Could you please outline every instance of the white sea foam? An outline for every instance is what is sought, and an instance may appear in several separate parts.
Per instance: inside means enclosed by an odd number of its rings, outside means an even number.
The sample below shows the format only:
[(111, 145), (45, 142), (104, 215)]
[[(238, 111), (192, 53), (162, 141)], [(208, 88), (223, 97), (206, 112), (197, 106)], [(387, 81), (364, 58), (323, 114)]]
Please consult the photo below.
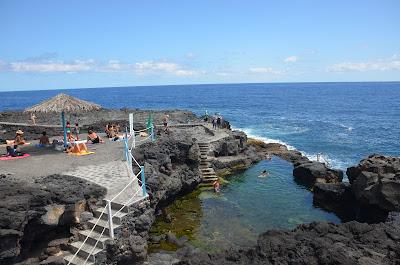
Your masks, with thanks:
[(339, 124), (340, 126), (344, 128), (348, 131), (352, 131), (354, 128), (350, 126), (347, 126), (343, 124)]
[(266, 143), (277, 143), (281, 144), (285, 146), (290, 150), (296, 150), (296, 148), (288, 144), (287, 143), (277, 139), (268, 138), (266, 137), (260, 136), (254, 133), (254, 129), (248, 128), (233, 128), (232, 126), (232, 129), (236, 130), (240, 130), (244, 132), (245, 132), (248, 137), (256, 139), (262, 141)]
[[(274, 139), (261, 136), (257, 135), (252, 128), (233, 128), (235, 127), (231, 128), (235, 130), (240, 130), (246, 133), (248, 137), (263, 141), (263, 142), (268, 143), (277, 143), (281, 144), (285, 146), (290, 150), (297, 150), (294, 146), (290, 145), (285, 142), (278, 139)], [(340, 169), (345, 170), (347, 166), (345, 162), (338, 159), (333, 158), (326, 154), (321, 154), (320, 157), (321, 157), (320, 161), (324, 161), (328, 162), (331, 167)], [(306, 157), (312, 161), (317, 161), (317, 153), (308, 153), (303, 151), (299, 151), (303, 154), (302, 155)]]

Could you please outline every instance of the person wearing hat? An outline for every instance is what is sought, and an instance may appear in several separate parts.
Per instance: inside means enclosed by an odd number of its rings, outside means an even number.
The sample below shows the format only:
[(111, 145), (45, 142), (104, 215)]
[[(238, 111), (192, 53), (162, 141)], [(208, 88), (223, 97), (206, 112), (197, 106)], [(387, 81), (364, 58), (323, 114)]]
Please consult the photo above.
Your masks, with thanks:
[(22, 145), (26, 143), (26, 142), (23, 137), (24, 132), (21, 130), (17, 130), (16, 132), (16, 136), (14, 140), (15, 141), (11, 141), (10, 145), (7, 146), (7, 154), (14, 157), (17, 156), (23, 155), (22, 153), (17, 151), (17, 149), (18, 145)]

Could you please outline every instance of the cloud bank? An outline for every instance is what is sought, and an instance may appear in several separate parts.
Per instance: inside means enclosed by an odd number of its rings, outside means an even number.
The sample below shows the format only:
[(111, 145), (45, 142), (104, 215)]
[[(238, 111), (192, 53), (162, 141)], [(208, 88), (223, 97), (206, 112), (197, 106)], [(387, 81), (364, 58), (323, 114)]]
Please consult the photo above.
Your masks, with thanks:
[(201, 72), (194, 70), (185, 68), (184, 66), (177, 63), (165, 61), (144, 61), (131, 64), (127, 63), (123, 63), (118, 60), (110, 60), (105, 63), (91, 59), (81, 60), (75, 60), (67, 62), (60, 60), (33, 60), (29, 58), (25, 60), (7, 63), (8, 62), (0, 61), (0, 71), (7, 72), (34, 73), (69, 73), (92, 72), (129, 72), (140, 75), (148, 75), (150, 74), (155, 75), (159, 74), (166, 75), (170, 75), (180, 77), (184, 77), (196, 75)]
[(385, 60), (370, 61), (364, 62), (345, 62), (334, 64), (328, 67), (327, 70), (329, 72), (352, 72), (356, 71), (360, 72), (365, 71), (381, 71), (396, 70), (400, 70), (400, 57), (399, 55), (395, 55), (390, 58)]

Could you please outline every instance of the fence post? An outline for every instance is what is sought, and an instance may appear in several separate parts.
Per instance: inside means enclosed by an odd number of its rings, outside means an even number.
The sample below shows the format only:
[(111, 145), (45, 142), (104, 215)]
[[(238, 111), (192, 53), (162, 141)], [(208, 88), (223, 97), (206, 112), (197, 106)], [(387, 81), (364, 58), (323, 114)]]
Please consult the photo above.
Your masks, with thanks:
[(129, 122), (130, 134), (132, 135), (133, 130), (134, 132), (133, 125), (133, 113), (130, 113), (129, 116)]
[(126, 139), (124, 139), (124, 143), (125, 155), (127, 163), (129, 160), (129, 156), (128, 151), (129, 149), (128, 144), (128, 140)]
[(114, 238), (113, 221), (112, 218), (111, 201), (110, 200), (106, 200), (107, 204), (108, 221), (109, 225), (109, 235), (111, 239), (115, 239)]
[(146, 196), (147, 194), (146, 188), (145, 177), (145, 170), (144, 166), (140, 166), (141, 170), (141, 178), (142, 186), (143, 196)]
[(135, 132), (133, 129), (133, 135), (132, 133), (133, 141), (133, 148), (136, 148), (136, 139)]
[(151, 128), (151, 140), (154, 141), (155, 139), (154, 130), (154, 126), (152, 123)]

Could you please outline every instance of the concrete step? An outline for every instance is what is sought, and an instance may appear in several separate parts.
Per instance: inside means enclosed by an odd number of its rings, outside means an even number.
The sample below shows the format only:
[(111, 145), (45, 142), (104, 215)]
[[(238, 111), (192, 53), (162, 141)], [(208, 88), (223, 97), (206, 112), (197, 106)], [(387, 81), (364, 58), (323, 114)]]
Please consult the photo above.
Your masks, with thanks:
[(213, 191), (214, 189), (213, 184), (209, 182), (204, 182), (206, 183), (201, 183), (200, 182), (199, 187), (203, 192), (203, 190), (206, 191), (211, 191), (211, 190)]
[(207, 147), (211, 144), (207, 143), (200, 142), (198, 143), (199, 147), (202, 146), (207, 146)]
[[(109, 235), (109, 228), (108, 221), (100, 219), (101, 220), (95, 219), (91, 219), (93, 220), (89, 220), (88, 223), (89, 228), (92, 229), (95, 225), (94, 231), (99, 232), (97, 233), (102, 233), (103, 229), (104, 229), (103, 235)], [(114, 229), (119, 227), (121, 225), (117, 224), (114, 224), (113, 227)], [(96, 224), (97, 221), (97, 226)]]
[(105, 247), (105, 242), (111, 238), (106, 234), (103, 233), (102, 237), (101, 234), (95, 231), (93, 231), (90, 233), (91, 230), (81, 230), (83, 231), (79, 231), (78, 236), (79, 234), (79, 240), (83, 242), (87, 237), (86, 243), (93, 246), (97, 243), (97, 247), (104, 249)]
[(217, 178), (219, 177), (215, 175), (214, 175), (210, 175), (206, 176), (202, 176), (202, 179), (209, 179), (214, 178), (212, 179)]
[(102, 251), (103, 249), (96, 247), (93, 246), (86, 243), (82, 245), (83, 242), (82, 241), (78, 241), (70, 244), (71, 249), (71, 253), (75, 253), (79, 250), (80, 251), (76, 255), (84, 259), (85, 259), (88, 257), (89, 257), (88, 261), (94, 262), (95, 260), (95, 255)]
[(211, 171), (207, 172), (202, 172), (202, 176), (206, 176), (215, 175), (215, 171)]
[[(85, 264), (85, 259), (82, 258), (78, 256), (75, 256), (75, 258), (73, 258), (74, 255), (69, 252), (66, 252), (64, 258), (64, 259), (66, 262), (67, 265), (71, 260), (71, 263), (69, 264), (76, 265), (80, 265)], [(88, 260), (86, 263), (86, 265), (94, 265), (94, 263), (93, 262)]]
[[(122, 218), (128, 213), (121, 212), (123, 211), (118, 212), (117, 210), (113, 209), (112, 210), (112, 215), (114, 215), (113, 219), (113, 223), (117, 224), (121, 224)], [(102, 207), (95, 210), (94, 215), (97, 219), (98, 218), (101, 216), (101, 219), (106, 220), (108, 220), (108, 216), (107, 209), (104, 208), (106, 207)], [(102, 211), (104, 210), (104, 212), (102, 215)]]
[(215, 177), (213, 178), (203, 178), (202, 181), (204, 184), (206, 182), (211, 183), (219, 179), (217, 178), (219, 177)]
[[(112, 210), (114, 210), (118, 211), (122, 208), (123, 209), (119, 212), (128, 213), (128, 207), (116, 202), (111, 202), (111, 206)], [(107, 204), (107, 201), (103, 199), (102, 201), (102, 205), (104, 208)]]
[(202, 172), (207, 172), (214, 171), (214, 169), (210, 167), (206, 167), (202, 168), (200, 166), (199, 170)]

